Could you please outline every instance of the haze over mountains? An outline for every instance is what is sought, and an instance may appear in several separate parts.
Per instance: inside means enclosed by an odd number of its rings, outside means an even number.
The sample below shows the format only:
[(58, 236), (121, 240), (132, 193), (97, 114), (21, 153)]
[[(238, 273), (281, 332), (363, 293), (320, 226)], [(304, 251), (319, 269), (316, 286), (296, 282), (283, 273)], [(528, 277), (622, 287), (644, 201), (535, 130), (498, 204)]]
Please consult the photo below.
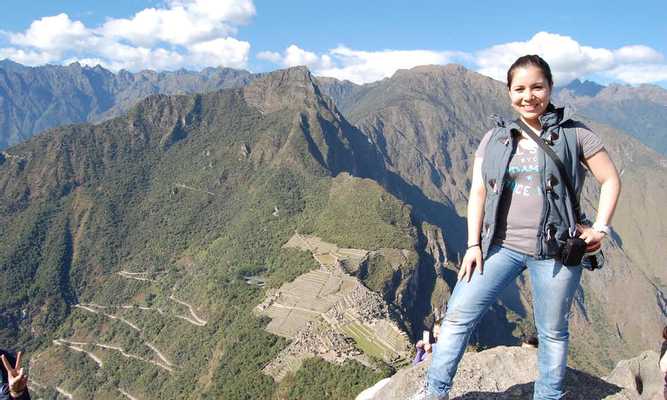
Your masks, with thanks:
[(583, 82), (576, 80), (557, 92), (556, 98), (560, 103), (573, 105), (580, 113), (598, 121), (623, 130), (631, 134), (645, 144), (663, 155), (667, 155), (667, 94), (667, 90), (655, 85), (644, 84), (636, 87), (624, 85), (612, 85), (605, 87), (589, 81)]
[[(392, 78), (362, 86), (326, 78), (315, 78), (302, 66), (258, 76), (241, 71), (212, 69), (205, 73), (121, 74), (81, 66), (27, 68), (3, 62), (1, 91), (22, 89), (4, 98), (1, 119), (9, 127), (13, 121), (44, 121), (30, 125), (33, 133), (51, 123), (107, 120), (103, 123), (60, 126), (0, 152), (0, 294), (0, 336), (9, 347), (26, 347), (33, 355), (31, 376), (47, 399), (66, 392), (76, 398), (117, 398), (120, 394), (144, 398), (308, 398), (311, 389), (329, 385), (330, 398), (349, 398), (385, 374), (387, 360), (373, 360), (361, 333), (356, 344), (367, 357), (335, 367), (316, 357), (278, 383), (261, 371), (289, 345), (287, 340), (264, 331), (269, 321), (252, 311), (274, 289), (322, 266), (310, 252), (283, 247), (297, 231), (339, 246), (368, 251), (368, 257), (352, 272), (342, 260), (338, 266), (381, 295), (397, 324), (414, 339), (447, 299), (455, 282), (455, 264), (465, 242), (465, 213), (471, 157), (482, 136), (492, 125), (489, 114), (510, 114), (504, 84), (455, 65), (419, 67), (397, 72)], [(587, 123), (600, 134), (622, 174), (624, 189), (614, 225), (619, 235), (607, 244), (608, 264), (603, 270), (586, 274), (576, 298), (572, 331), (572, 364), (592, 372), (607, 372), (616, 361), (655, 346), (658, 331), (667, 314), (667, 271), (659, 260), (667, 259), (665, 218), (659, 204), (666, 195), (665, 158), (622, 131), (587, 119)], [(528, 281), (511, 287), (487, 316), (473, 339), (480, 346), (516, 343), (518, 335), (532, 328)], [(558, 94), (594, 99), (610, 88), (587, 87)], [(590, 177), (583, 205), (591, 212), (596, 202), (596, 186)], [(657, 104), (661, 92), (652, 87), (625, 91), (623, 96), (641, 96), (649, 89), (657, 93), (649, 100)], [(146, 95), (163, 91), (170, 93), (203, 92), (207, 94)], [(47, 71), (57, 78), (36, 78)]]
[(166, 94), (203, 93), (247, 84), (253, 75), (246, 71), (224, 68), (208, 68), (198, 72), (185, 71), (165, 72), (144, 71), (136, 73), (125, 71), (114, 73), (99, 66), (93, 68), (74, 63), (67, 66), (50, 65), (41, 67), (27, 67), (8, 60), (1, 60), (0, 65), (0, 138), (0, 149), (16, 144), (46, 129), (72, 123), (97, 122), (122, 114), (147, 96), (159, 93)]
[[(124, 70), (114, 73), (99, 66), (92, 68), (75, 63), (68, 66), (51, 65), (39, 67), (27, 67), (8, 60), (0, 60), (0, 150), (20, 142), (46, 129), (71, 123), (91, 122), (95, 123), (125, 113), (128, 109), (147, 96), (160, 93), (168, 94), (204, 93), (222, 89), (242, 86), (262, 75), (229, 68), (208, 68), (198, 72), (182, 70), (171, 72), (144, 71), (133, 73)], [(583, 115), (626, 131), (648, 146), (663, 154), (667, 154), (665, 110), (667, 106), (667, 91), (659, 86), (646, 84), (635, 87), (615, 84), (606, 87), (593, 82), (575, 80), (566, 86), (556, 89), (554, 99), (560, 103), (572, 105)], [(357, 99), (380, 82), (361, 85), (324, 77), (318, 77), (318, 82), (323, 91), (335, 100), (338, 108), (346, 115), (354, 106), (356, 115), (364, 111), (355, 105)]]

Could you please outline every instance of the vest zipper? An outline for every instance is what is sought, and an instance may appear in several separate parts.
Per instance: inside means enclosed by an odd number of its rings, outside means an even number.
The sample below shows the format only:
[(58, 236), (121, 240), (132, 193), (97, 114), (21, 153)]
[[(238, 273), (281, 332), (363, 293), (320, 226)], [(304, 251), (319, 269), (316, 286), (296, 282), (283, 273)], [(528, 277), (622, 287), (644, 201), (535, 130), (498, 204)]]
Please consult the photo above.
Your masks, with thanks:
[(543, 236), (546, 229), (547, 221), (547, 217), (550, 211), (550, 203), (545, 189), (546, 181), (546, 155), (542, 149), (538, 147), (539, 150), (538, 155), (541, 163), (540, 174), (540, 187), (543, 197), (542, 215), (541, 216), (540, 229), (538, 229), (537, 238), (536, 254), (535, 255), (537, 259), (544, 259), (544, 253)]
[(510, 136), (503, 143), (505, 146), (505, 151), (503, 155), (502, 166), (503, 166), (500, 179), (496, 179), (494, 190), (496, 204), (493, 217), (493, 224), (489, 226), (486, 233), (487, 237), (490, 236), (489, 240), (493, 240), (497, 224), (498, 212), (498, 206), (501, 202), (501, 198), (504, 192), (505, 184), (505, 178), (512, 154), (514, 151), (515, 142), (514, 142), (510, 132)]

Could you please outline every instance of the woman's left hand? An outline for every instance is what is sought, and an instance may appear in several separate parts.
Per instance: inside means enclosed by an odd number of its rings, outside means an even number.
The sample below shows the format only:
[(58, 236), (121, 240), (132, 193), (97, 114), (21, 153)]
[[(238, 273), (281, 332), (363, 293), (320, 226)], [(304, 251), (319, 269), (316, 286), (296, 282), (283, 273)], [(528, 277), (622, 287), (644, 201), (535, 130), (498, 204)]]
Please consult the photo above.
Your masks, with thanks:
[(606, 235), (605, 233), (592, 229), (592, 227), (579, 224), (577, 224), (577, 232), (579, 233), (579, 237), (584, 240), (588, 244), (592, 244), (597, 243), (602, 241)]

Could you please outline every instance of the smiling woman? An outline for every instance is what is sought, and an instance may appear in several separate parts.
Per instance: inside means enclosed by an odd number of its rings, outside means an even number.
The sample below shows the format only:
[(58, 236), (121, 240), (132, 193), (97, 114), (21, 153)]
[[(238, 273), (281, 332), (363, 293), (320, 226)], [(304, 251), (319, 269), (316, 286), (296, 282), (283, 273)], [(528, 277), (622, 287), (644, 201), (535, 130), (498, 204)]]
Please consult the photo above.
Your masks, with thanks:
[[(516, 121), (498, 121), (498, 126), (486, 134), (475, 155), (468, 207), (468, 247), (460, 267), (459, 279), (450, 298), (441, 330), (441, 338), (436, 348), (428, 375), (428, 399), (447, 400), (456, 371), (472, 331), (499, 294), (526, 269), (530, 274), (535, 322), (539, 338), (538, 363), (539, 375), (534, 387), (534, 400), (562, 399), (569, 341), (568, 318), (573, 297), (581, 278), (582, 266), (561, 255), (564, 244), (577, 235), (590, 246), (597, 246), (606, 237), (620, 191), (619, 177), (600, 140), (582, 124), (571, 119), (566, 110), (555, 108), (550, 102), (553, 79), (549, 65), (538, 55), (526, 55), (517, 59), (507, 72), (507, 84), (511, 105), (521, 118)], [(586, 220), (577, 211), (578, 194), (583, 186), (583, 166), (590, 170), (601, 186), (596, 222), (592, 227), (577, 224)], [(568, 166), (555, 169), (555, 163), (549, 162), (542, 149), (547, 147)], [(573, 192), (563, 188), (568, 180), (575, 188)]]

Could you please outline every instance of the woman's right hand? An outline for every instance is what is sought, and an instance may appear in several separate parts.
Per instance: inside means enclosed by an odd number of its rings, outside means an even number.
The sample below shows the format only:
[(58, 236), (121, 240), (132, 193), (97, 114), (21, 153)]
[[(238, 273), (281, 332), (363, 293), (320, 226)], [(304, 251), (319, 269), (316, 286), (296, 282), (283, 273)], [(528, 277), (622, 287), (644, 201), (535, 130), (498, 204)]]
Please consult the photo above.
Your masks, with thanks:
[(481, 248), (479, 245), (467, 249), (467, 250), (461, 264), (458, 275), (458, 280), (465, 279), (470, 283), (475, 268), (480, 268), (480, 274), (483, 273), (483, 262)]

